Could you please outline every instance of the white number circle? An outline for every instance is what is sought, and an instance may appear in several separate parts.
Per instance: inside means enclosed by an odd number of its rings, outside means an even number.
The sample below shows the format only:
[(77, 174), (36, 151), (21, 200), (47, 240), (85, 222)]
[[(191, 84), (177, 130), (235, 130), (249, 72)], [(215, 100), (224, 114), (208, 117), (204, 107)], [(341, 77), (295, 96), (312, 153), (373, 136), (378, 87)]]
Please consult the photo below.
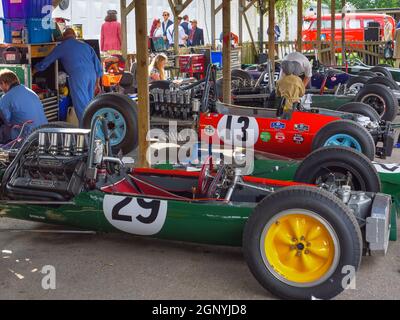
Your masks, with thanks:
[(219, 137), (225, 144), (234, 146), (239, 147), (245, 146), (246, 147), (253, 147), (257, 143), (259, 136), (259, 127), (257, 122), (255, 118), (242, 116), (238, 116), (224, 115), (220, 120), (218, 124), (218, 133)]
[(150, 236), (158, 234), (162, 229), (165, 223), (167, 214), (167, 201), (145, 199), (121, 196), (105, 195), (103, 203), (103, 208), (105, 216), (109, 223), (119, 230), (130, 234), (146, 236)]

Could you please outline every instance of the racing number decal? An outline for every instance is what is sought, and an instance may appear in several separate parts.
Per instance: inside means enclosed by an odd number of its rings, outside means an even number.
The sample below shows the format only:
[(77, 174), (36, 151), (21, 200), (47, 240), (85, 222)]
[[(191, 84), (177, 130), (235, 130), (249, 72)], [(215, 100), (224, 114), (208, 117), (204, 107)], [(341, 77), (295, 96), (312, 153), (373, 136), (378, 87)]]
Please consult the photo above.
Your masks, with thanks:
[(397, 174), (399, 174), (400, 172), (400, 165), (398, 164), (388, 164), (374, 163), (375, 168), (377, 169), (378, 173)]
[(164, 226), (167, 214), (167, 201), (138, 199), (137, 198), (117, 196), (110, 195), (106, 195), (103, 204), (103, 208), (105, 216), (109, 223), (119, 230), (132, 234), (138, 235), (149, 236), (159, 233)]
[(220, 120), (218, 124), (218, 134), (221, 140), (226, 144), (237, 146), (253, 147), (256, 143), (258, 139), (259, 133), (259, 127), (257, 122), (255, 118), (240, 116), (224, 115)]

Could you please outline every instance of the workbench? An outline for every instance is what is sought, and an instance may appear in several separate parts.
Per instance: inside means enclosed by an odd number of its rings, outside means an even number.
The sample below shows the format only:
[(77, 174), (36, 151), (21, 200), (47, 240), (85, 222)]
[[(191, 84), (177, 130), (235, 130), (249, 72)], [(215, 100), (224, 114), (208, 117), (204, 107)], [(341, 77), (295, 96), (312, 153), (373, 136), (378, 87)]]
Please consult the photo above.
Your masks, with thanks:
[[(46, 116), (50, 122), (59, 120), (59, 102), (58, 69), (58, 62), (53, 63), (46, 71), (33, 75), (33, 66), (50, 54), (57, 44), (58, 43), (47, 43), (43, 44), (0, 44), (0, 70), (5, 69), (9, 69), (15, 72), (18, 76), (21, 82), (21, 83), (37, 92), (43, 104)], [(47, 90), (38, 90), (36, 85), (40, 85)]]

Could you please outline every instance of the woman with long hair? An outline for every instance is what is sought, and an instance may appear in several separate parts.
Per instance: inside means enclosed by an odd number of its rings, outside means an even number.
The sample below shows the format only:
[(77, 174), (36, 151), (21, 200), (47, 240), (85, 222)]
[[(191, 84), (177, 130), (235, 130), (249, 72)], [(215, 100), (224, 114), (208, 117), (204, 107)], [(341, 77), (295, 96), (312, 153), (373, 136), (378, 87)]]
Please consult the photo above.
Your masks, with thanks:
[(154, 19), (153, 22), (150, 33), (150, 38), (156, 38), (163, 37), (163, 33), (161, 25), (161, 20), (159, 19)]
[(152, 61), (149, 67), (149, 77), (150, 82), (155, 81), (166, 80), (165, 67), (168, 61), (167, 55), (163, 54), (158, 54)]
[(101, 29), (101, 51), (103, 52), (116, 53), (120, 53), (122, 45), (121, 24), (117, 20), (117, 11), (113, 10), (109, 10), (106, 17)]

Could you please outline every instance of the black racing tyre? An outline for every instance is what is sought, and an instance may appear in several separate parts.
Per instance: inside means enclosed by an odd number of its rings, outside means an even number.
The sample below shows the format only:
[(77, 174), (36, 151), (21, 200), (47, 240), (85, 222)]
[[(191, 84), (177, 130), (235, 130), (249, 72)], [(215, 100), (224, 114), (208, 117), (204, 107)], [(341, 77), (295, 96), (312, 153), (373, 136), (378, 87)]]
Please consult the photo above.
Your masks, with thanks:
[(154, 89), (159, 89), (168, 90), (170, 87), (171, 82), (166, 80), (160, 80), (158, 81), (154, 81), (150, 83), (149, 88), (150, 91)]
[(376, 66), (372, 68), (371, 67), (370, 71), (373, 72), (379, 76), (383, 76), (393, 80), (393, 77), (391, 73), (386, 67), (380, 66)]
[[(108, 93), (96, 97), (89, 105), (86, 109), (84, 114), (82, 123), (83, 127), (88, 129), (92, 127), (92, 122), (96, 116), (101, 115), (105, 117), (110, 131), (111, 143), (113, 153), (116, 154), (122, 151), (124, 155), (133, 151), (137, 148), (138, 142), (138, 124), (137, 107), (136, 102), (133, 101), (126, 96), (120, 94)], [(102, 132), (100, 138), (102, 138)]]
[(396, 117), (399, 110), (399, 106), (398, 101), (392, 91), (385, 86), (380, 84), (367, 84), (360, 90), (355, 98), (355, 101), (365, 103), (369, 105), (375, 109), (383, 120), (389, 121), (393, 121)]
[(281, 189), (265, 198), (256, 208), (246, 224), (243, 236), (243, 250), (245, 259), (253, 275), (264, 288), (273, 294), (284, 299), (310, 300), (314, 298), (321, 299), (329, 299), (333, 298), (342, 292), (352, 279), (346, 277), (350, 270), (353, 278), (360, 265), (363, 248), (363, 242), (360, 228), (353, 213), (337, 198), (333, 194), (317, 188), (302, 186)]
[(369, 79), (369, 78), (362, 76), (358, 76), (356, 77), (352, 77), (348, 80), (346, 84), (348, 89), (355, 89), (357, 92), (366, 84)]
[(337, 110), (343, 112), (359, 114), (368, 117), (372, 121), (380, 122), (381, 120), (379, 114), (369, 105), (364, 103), (358, 102), (350, 102), (339, 107)]
[(235, 69), (231, 71), (232, 79), (240, 79), (244, 81), (248, 81), (249, 82), (253, 80), (253, 79), (250, 73), (244, 70), (240, 69)]
[(363, 71), (357, 74), (357, 75), (361, 77), (365, 77), (369, 78), (376, 77), (377, 75), (377, 74), (369, 70), (367, 71)]
[(312, 146), (312, 150), (316, 150), (328, 146), (339, 146), (352, 148), (365, 155), (371, 160), (374, 160), (376, 151), (375, 143), (370, 133), (363, 127), (355, 122), (348, 120), (338, 120), (328, 124), (321, 129), (314, 138)]
[(381, 182), (377, 170), (370, 160), (364, 155), (351, 149), (340, 147), (326, 147), (315, 151), (302, 161), (295, 174), (294, 181), (309, 184), (314, 184), (319, 186), (340, 187), (347, 184), (347, 178), (351, 178), (350, 186), (352, 187), (352, 190), (378, 193), (381, 192)]
[(391, 78), (390, 78), (383, 76), (376, 76), (378, 77), (371, 78), (365, 83), (368, 84), (380, 84), (385, 86), (393, 90), (400, 90), (400, 86)]

